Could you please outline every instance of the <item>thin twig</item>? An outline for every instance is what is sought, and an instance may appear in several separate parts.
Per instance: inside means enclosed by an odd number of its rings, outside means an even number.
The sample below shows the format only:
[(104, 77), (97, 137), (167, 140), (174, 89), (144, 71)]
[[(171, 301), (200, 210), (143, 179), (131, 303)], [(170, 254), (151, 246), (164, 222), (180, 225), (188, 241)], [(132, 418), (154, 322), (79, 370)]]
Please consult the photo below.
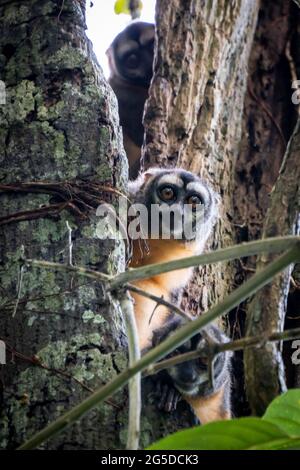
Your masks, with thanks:
[(14, 318), (17, 312), (18, 307), (21, 297), (21, 292), (22, 288), (24, 271), (25, 267), (23, 260), (24, 256), (24, 247), (22, 244), (21, 251), (21, 263), (18, 274), (18, 280), (17, 293), (17, 297), (14, 309), (12, 314), (12, 318)]
[(185, 319), (194, 320), (195, 316), (194, 318), (190, 313), (184, 311), (174, 304), (170, 302), (165, 300), (163, 297), (159, 297), (154, 295), (135, 286), (131, 284), (125, 284), (125, 288), (132, 292), (134, 292), (140, 295), (150, 299), (157, 303), (158, 305), (162, 305), (166, 306), (169, 310), (179, 315), (183, 318)]
[[(40, 300), (44, 300), (48, 298), (54, 297), (58, 297), (64, 295), (69, 295), (73, 293), (74, 293), (75, 289), (79, 289), (86, 286), (92, 285), (93, 281), (88, 281), (90, 282), (84, 282), (84, 283), (73, 286), (72, 290), (69, 289), (63, 290), (57, 293), (46, 294), (32, 297), (26, 297), (19, 300), (19, 304), (25, 304), (29, 302), (36, 302)], [(16, 301), (7, 299), (7, 300), (3, 302), (4, 303), (0, 305), (0, 309), (4, 310), (13, 308), (15, 304), (15, 302)]]
[(8, 224), (13, 223), (30, 220), (34, 220), (36, 219), (45, 217), (49, 215), (51, 216), (57, 215), (65, 209), (70, 209), (70, 211), (78, 216), (78, 214), (82, 218), (82, 214), (80, 214), (71, 201), (65, 202), (66, 201), (55, 204), (45, 205), (45, 206), (32, 210), (22, 211), (16, 212), (0, 218), (0, 226)]
[[(285, 50), (285, 54), (289, 65), (292, 82), (292, 88), (296, 89), (299, 94), (300, 92), (299, 81), (297, 75), (297, 71), (296, 67), (291, 51), (291, 42), (290, 38), (287, 42)], [(298, 115), (300, 116), (300, 108), (299, 103), (296, 107)]]
[(64, 4), (65, 0), (62, 0), (62, 2), (60, 10), (57, 18), (57, 19), (59, 23), (60, 19), (64, 6)]
[(66, 271), (78, 274), (78, 275), (104, 282), (107, 282), (111, 280), (111, 276), (107, 275), (107, 274), (92, 270), (83, 267), (77, 266), (70, 266), (66, 264), (57, 263), (53, 262), (40, 260), (26, 259), (26, 264), (30, 266), (61, 271)]
[(19, 306), (19, 302), (21, 298), (21, 293), (23, 281), (24, 271), (24, 265), (21, 265), (19, 271), (18, 278), (17, 297), (14, 309), (12, 314), (12, 318), (14, 318), (17, 312), (18, 306)]
[(267, 107), (263, 101), (261, 101), (255, 93), (250, 85), (248, 85), (249, 92), (252, 97), (262, 108), (268, 116), (273, 123), (282, 141), (284, 149), (285, 148), (286, 148), (287, 143), (282, 130), (280, 126), (277, 122), (269, 108)]
[[(12, 356), (22, 360), (23, 361), (29, 363), (33, 365), (41, 368), (47, 371), (56, 375), (60, 375), (70, 380), (75, 382), (83, 388), (91, 393), (95, 392), (93, 389), (69, 373), (61, 369), (57, 369), (49, 366), (42, 362), (40, 358), (35, 355), (30, 357), (18, 351), (3, 338), (0, 338), (4, 342), (7, 349), (11, 352)], [(108, 399), (104, 401), (109, 405), (117, 409), (120, 409), (120, 407), (112, 401)]]
[[(141, 407), (141, 373), (137, 373), (129, 382), (129, 416), (128, 425), (127, 450), (137, 450), (139, 447), (140, 421)], [(124, 316), (128, 341), (129, 361), (129, 367), (132, 367), (140, 358), (140, 352), (137, 327), (136, 325), (133, 302), (128, 293), (127, 292), (123, 294), (120, 302), (121, 308)]]

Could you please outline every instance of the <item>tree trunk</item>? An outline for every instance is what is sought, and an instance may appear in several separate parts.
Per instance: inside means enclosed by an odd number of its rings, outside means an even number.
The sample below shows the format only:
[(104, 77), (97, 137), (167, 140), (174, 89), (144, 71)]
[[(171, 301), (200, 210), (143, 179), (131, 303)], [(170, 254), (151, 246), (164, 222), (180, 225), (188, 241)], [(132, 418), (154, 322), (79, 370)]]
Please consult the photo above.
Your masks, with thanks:
[[(272, 192), (270, 204), (267, 212), (262, 234), (264, 238), (270, 236), (298, 235), (300, 230), (299, 223), (300, 201), (300, 167), (299, 162), (300, 140), (300, 121), (299, 119), (291, 139), (277, 180)], [(258, 415), (263, 414), (266, 407), (279, 393), (286, 390), (286, 381), (282, 356), (280, 352), (281, 348), (274, 344), (267, 344), (257, 348), (253, 348), (245, 351), (245, 373), (248, 396), (253, 412)], [(270, 334), (275, 331), (282, 331), (284, 327), (292, 266), (284, 272), (277, 276), (270, 285), (266, 286), (254, 296), (248, 307), (248, 322), (247, 335), (252, 336), (263, 334)], [(258, 256), (257, 268), (261, 269), (275, 257), (269, 256)]]
[[(145, 166), (183, 166), (208, 179), (220, 194), (220, 218), (208, 247), (212, 249), (258, 238), (263, 235), (263, 225), (270, 202), (269, 194), (277, 179), (287, 144), (296, 123), (296, 109), (291, 100), (291, 80), (299, 77), (299, 10), (294, 3), (284, 0), (257, 2), (219, 2), (174, 1), (174, 8), (168, 8), (165, 0), (159, 0), (157, 10), (158, 48), (155, 61), (155, 73), (145, 114), (146, 141), (143, 153)], [(255, 267), (252, 259), (247, 263), (237, 262), (198, 270), (183, 297), (183, 305), (196, 314), (200, 314), (242, 282)], [(247, 380), (249, 396), (258, 397), (266, 392), (269, 398), (260, 403), (260, 410), (251, 403), (253, 413), (261, 412), (280, 389), (268, 394), (263, 377), (266, 367), (262, 367), (260, 351), (254, 358), (255, 351), (250, 349), (248, 365), (252, 364), (251, 374), (260, 367), (260, 374), (252, 384)], [(233, 404), (235, 415), (249, 413), (244, 393), (242, 353), (234, 357)], [(239, 337), (245, 334), (245, 304), (229, 315), (232, 336)], [(285, 315), (288, 279), (284, 289), (272, 299), (272, 305), (279, 303), (281, 329)], [(267, 363), (268, 375), (272, 374), (277, 386), (282, 378), (282, 367), (276, 367), (270, 359)], [(271, 312), (273, 323), (278, 325), (278, 309)], [(292, 233), (294, 222), (289, 221), (285, 228), (285, 233)], [(269, 321), (262, 311), (260, 329)], [(295, 202), (293, 208), (295, 219), (300, 212)], [(273, 210), (273, 219), (280, 214)], [(274, 233), (283, 234), (278, 228)], [(255, 328), (247, 330), (255, 334)], [(269, 229), (264, 234), (272, 234)]]

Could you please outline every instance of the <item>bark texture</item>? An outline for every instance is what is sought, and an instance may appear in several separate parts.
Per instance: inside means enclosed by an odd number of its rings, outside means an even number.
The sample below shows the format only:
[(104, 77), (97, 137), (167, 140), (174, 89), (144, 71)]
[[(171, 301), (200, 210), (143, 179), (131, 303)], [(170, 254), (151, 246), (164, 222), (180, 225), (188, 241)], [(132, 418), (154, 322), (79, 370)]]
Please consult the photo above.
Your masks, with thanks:
[[(300, 167), (299, 163), (300, 141), (300, 120), (299, 120), (286, 152), (279, 176), (273, 189), (270, 203), (263, 229), (262, 237), (274, 236), (295, 235), (299, 234), (300, 224)], [(254, 414), (262, 414), (270, 402), (281, 392), (286, 390), (286, 385), (283, 362), (278, 345), (269, 344), (261, 347), (245, 350), (244, 354), (246, 386), (251, 407)], [(255, 295), (248, 307), (247, 335), (267, 334), (273, 331), (282, 331), (284, 327), (292, 266), (290, 268), (275, 278), (273, 282)], [(257, 268), (261, 269), (273, 258), (269, 256), (260, 256), (257, 261)]]
[[(23, 245), (26, 257), (67, 263), (69, 250), (67, 221), (72, 230), (73, 263), (113, 274), (125, 269), (124, 243), (100, 239), (104, 229), (92, 213), (85, 219), (80, 219), (78, 211), (61, 210), (33, 220), (34, 211), (62, 201), (58, 191), (54, 194), (6, 192), (1, 186), (1, 217), (31, 211), (20, 223), (13, 220), (1, 226), (1, 291), (0, 336), (7, 344), (7, 364), (2, 367), (0, 448), (14, 448), (89, 394), (89, 389), (99, 386), (114, 376), (127, 365), (126, 341), (121, 314), (116, 299), (108, 299), (99, 284), (67, 274), (37, 269), (24, 269), (22, 287), (17, 283)], [(116, 100), (93, 56), (90, 44), (85, 35), (85, 2), (71, 1), (32, 0), (7, 2), (0, 0), (0, 55), (1, 77), (6, 86), (6, 104), (0, 107), (1, 130), (0, 137), (1, 185), (24, 182), (47, 181), (64, 184), (74, 208), (87, 213), (86, 206), (72, 194), (73, 185), (81, 182), (103, 184), (124, 190), (126, 185), (126, 163), (118, 121)], [(43, 447), (50, 449), (91, 449), (123, 447), (126, 441), (126, 389), (112, 398), (113, 403), (104, 403), (61, 435), (47, 442)], [(102, 193), (99, 197), (113, 202), (117, 198)]]
[[(291, 85), (294, 79), (292, 71), (294, 66), (296, 75), (299, 73), (299, 9), (291, 2), (277, 0), (261, 2), (257, 26), (249, 63), (249, 75), (246, 98), (241, 147), (236, 169), (234, 195), (234, 218), (238, 241), (246, 241), (268, 236), (284, 235), (297, 233), (296, 220), (299, 213), (298, 190), (299, 178), (297, 160), (297, 138), (295, 134), (289, 150), (285, 149), (296, 123), (297, 109), (291, 99), (293, 91)], [(286, 388), (283, 363), (278, 345), (272, 344), (259, 349), (253, 349), (245, 351), (246, 387), (252, 413), (261, 415), (271, 400)], [(247, 319), (246, 333), (251, 335), (283, 329), (287, 310), (287, 298), (289, 289), (290, 271), (276, 278), (273, 284), (260, 291), (252, 301), (241, 308), (238, 322), (242, 336), (244, 332), (244, 312)], [(262, 267), (271, 258), (262, 257), (257, 260), (253, 258), (246, 260), (239, 273), (239, 282), (249, 276), (253, 269)], [(280, 170), (286, 150), (285, 163)]]

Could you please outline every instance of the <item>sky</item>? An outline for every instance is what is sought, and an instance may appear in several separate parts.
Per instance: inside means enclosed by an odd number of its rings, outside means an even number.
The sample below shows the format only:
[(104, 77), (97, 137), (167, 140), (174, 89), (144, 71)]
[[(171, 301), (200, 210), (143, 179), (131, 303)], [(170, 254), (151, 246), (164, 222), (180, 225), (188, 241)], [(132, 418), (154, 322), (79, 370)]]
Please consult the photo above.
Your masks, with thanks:
[[(131, 19), (129, 15), (122, 14), (118, 15), (114, 12), (114, 8), (115, 0), (93, 0), (93, 7), (90, 6), (90, 1), (87, 2), (87, 24), (88, 28), (87, 33), (93, 44), (94, 51), (107, 79), (109, 74), (107, 59), (105, 53), (115, 36), (121, 31), (130, 23)], [(154, 23), (155, 0), (143, 0), (143, 6), (140, 20)]]

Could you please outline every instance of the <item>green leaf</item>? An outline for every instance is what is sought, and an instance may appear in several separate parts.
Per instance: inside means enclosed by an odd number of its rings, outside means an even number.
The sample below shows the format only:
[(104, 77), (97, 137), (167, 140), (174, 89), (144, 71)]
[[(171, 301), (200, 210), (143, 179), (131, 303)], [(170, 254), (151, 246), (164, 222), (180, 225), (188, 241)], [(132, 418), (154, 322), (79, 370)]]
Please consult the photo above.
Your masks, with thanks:
[(264, 414), (263, 419), (276, 425), (282, 430), (291, 435), (299, 437), (300, 435), (300, 389), (292, 389), (280, 396), (273, 400), (273, 401), (269, 406)]
[[(162, 449), (167, 450), (239, 450), (269, 448), (268, 449), (285, 447), (289, 441), (289, 436), (275, 425), (259, 418), (243, 418), (234, 420), (214, 422), (194, 428), (178, 432), (163, 439), (152, 445), (149, 449), (154, 450)], [(300, 446), (300, 438), (298, 443)]]
[(116, 14), (130, 14), (129, 4), (129, 0), (116, 0), (114, 7), (114, 10)]
[[(127, 14), (131, 15), (131, 12), (129, 6), (129, 0), (116, 0), (114, 7), (114, 10), (116, 14)], [(138, 12), (138, 17), (142, 9), (143, 5), (141, 1), (139, 1), (137, 12)]]

